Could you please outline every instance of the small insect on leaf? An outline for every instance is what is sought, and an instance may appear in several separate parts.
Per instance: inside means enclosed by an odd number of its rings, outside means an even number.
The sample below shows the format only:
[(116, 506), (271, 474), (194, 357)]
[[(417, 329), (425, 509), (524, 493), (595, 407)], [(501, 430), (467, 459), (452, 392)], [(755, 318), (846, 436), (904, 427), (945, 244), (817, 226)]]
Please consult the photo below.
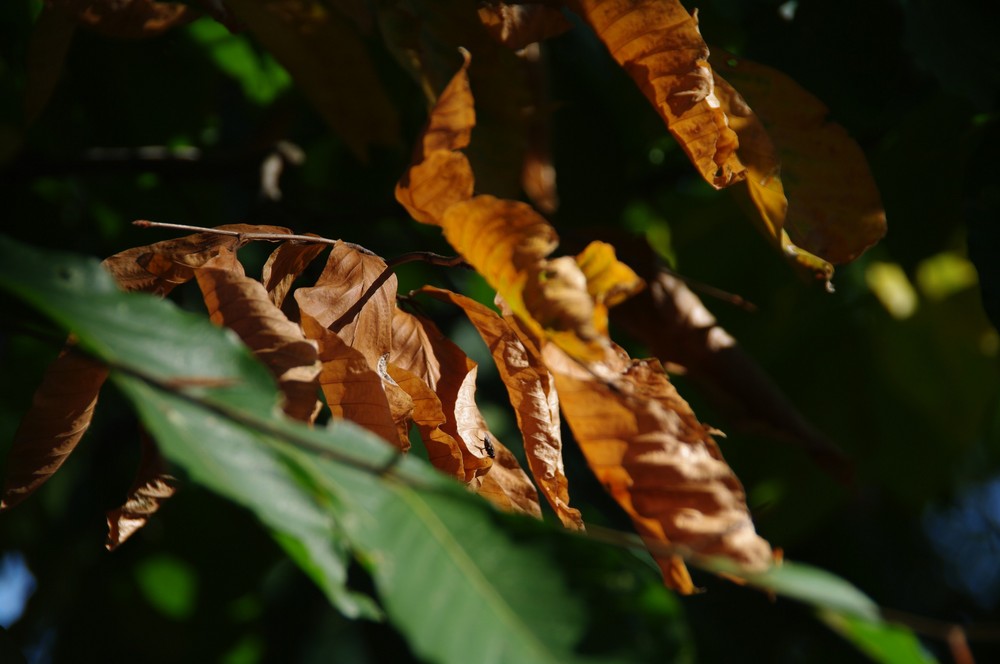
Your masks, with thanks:
[(481, 448), (491, 459), (495, 459), (495, 449), (491, 438), (489, 434), (484, 434), (483, 444)]

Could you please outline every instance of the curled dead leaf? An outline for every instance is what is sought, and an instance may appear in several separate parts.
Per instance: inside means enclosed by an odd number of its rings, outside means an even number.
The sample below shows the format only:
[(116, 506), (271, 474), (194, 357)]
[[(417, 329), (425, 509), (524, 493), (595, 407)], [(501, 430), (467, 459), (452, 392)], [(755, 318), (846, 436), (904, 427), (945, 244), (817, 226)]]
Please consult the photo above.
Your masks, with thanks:
[(709, 50), (698, 29), (697, 15), (692, 15), (676, 0), (572, 0), (567, 4), (590, 25), (618, 63), (625, 69), (657, 111), (700, 174), (712, 186), (720, 189), (745, 178), (745, 168), (735, 153), (739, 142), (716, 98), (712, 71), (708, 62)]
[[(696, 554), (725, 556), (752, 570), (764, 570), (772, 563), (770, 546), (756, 534), (739, 480), (725, 462), (706, 427), (698, 422), (687, 403), (680, 398), (657, 362), (629, 360), (622, 352), (609, 352), (604, 362), (581, 365), (552, 344), (547, 344), (541, 354), (554, 377), (564, 415), (593, 472), (611, 495), (631, 517), (641, 535), (652, 542), (687, 548)], [(679, 557), (658, 557), (666, 581), (681, 592), (693, 592), (693, 586)]]
[(107, 367), (67, 346), (46, 370), (41, 384), (35, 392), (31, 406), (18, 427), (7, 458), (3, 493), (0, 510), (8, 509), (19, 503), (36, 490), (58, 470), (75, 448), (90, 425), (100, 390), (108, 375)]
[(165, 462), (147, 433), (141, 432), (142, 454), (136, 476), (128, 492), (126, 501), (123, 505), (107, 513), (108, 531), (106, 547), (109, 551), (115, 549), (143, 527), (164, 502), (176, 493), (178, 486), (177, 479), (168, 474)]
[(505, 320), (486, 306), (459, 294), (431, 287), (425, 287), (418, 292), (459, 306), (482, 337), (494, 360), (509, 396), (524, 442), (524, 448), (530, 470), (539, 488), (565, 526), (574, 529), (583, 529), (583, 522), (579, 511), (569, 506), (568, 482), (563, 465), (558, 397), (551, 383), (551, 378), (538, 355), (529, 351)]

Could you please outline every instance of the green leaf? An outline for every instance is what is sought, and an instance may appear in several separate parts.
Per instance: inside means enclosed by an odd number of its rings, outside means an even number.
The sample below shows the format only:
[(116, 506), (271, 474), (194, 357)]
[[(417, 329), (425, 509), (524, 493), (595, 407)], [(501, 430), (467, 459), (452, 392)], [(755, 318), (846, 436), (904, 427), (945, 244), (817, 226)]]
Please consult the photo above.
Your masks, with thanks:
[(198, 579), (194, 570), (184, 561), (169, 555), (157, 555), (141, 562), (135, 569), (136, 580), (143, 595), (152, 606), (165, 615), (174, 619), (183, 620), (191, 617), (196, 607)]
[[(312, 429), (284, 417), (277, 407), (277, 391), (267, 374), (233, 335), (211, 325), (206, 319), (177, 310), (171, 303), (144, 295), (120, 293), (95, 261), (39, 252), (0, 237), (0, 286), (16, 293), (72, 332), (83, 347), (111, 365), (111, 374), (165, 454), (200, 483), (252, 510), (314, 577), (318, 577), (341, 611), (356, 601), (355, 614), (365, 606), (344, 587), (340, 554), (348, 545), (369, 570), (388, 615), (420, 657), (439, 662), (564, 662), (636, 660), (638, 647), (628, 640), (594, 638), (610, 620), (606, 606), (638, 606), (651, 581), (648, 570), (622, 562), (630, 555), (585, 541), (539, 522), (503, 515), (420, 459), (399, 456), (390, 445), (350, 422), (339, 421), (327, 430)], [(658, 604), (641, 640), (647, 649), (661, 654), (677, 647), (663, 608), (670, 600)]]
[(924, 650), (918, 639), (907, 629), (886, 622), (866, 620), (862, 618), (834, 612), (822, 611), (818, 614), (822, 620), (835, 631), (851, 642), (874, 661), (890, 664), (902, 664), (907, 663), (926, 664), (938, 661)]

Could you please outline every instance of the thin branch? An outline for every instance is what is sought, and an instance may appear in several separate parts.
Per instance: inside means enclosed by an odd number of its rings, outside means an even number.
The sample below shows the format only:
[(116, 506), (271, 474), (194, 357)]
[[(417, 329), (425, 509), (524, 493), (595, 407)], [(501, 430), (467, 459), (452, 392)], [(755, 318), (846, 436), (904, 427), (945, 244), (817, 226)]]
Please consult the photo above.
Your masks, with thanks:
[(711, 285), (681, 274), (669, 268), (661, 266), (658, 270), (669, 275), (682, 282), (694, 291), (699, 292), (737, 307), (749, 313), (754, 313), (759, 309), (756, 305), (737, 294), (731, 293)]
[[(324, 238), (319, 236), (276, 233), (241, 232), (229, 230), (194, 226), (190, 225), (151, 221), (147, 220), (137, 220), (132, 222), (134, 226), (145, 228), (164, 228), (178, 230), (183, 230), (237, 237), (244, 241), (258, 241), (279, 242), (290, 241), (304, 243), (335, 245), (344, 241), (341, 240)], [(349, 243), (344, 243), (356, 248), (359, 246)]]

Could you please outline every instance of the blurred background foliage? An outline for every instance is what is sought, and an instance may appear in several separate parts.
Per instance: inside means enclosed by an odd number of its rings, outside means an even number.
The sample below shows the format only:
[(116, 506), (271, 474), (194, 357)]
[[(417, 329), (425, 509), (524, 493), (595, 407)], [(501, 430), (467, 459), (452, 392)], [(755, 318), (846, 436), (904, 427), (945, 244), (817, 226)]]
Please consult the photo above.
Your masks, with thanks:
[[(552, 216), (568, 251), (592, 237), (624, 232), (643, 237), (675, 271), (753, 301), (753, 314), (704, 295), (705, 303), (810, 421), (855, 461), (856, 482), (844, 486), (815, 465), (801, 449), (733, 430), (720, 446), (746, 487), (758, 530), (790, 558), (818, 565), (853, 582), (896, 616), (920, 616), (926, 646), (947, 659), (944, 624), (965, 625), (972, 651), (980, 661), (1000, 660), (1000, 338), (990, 320), (1000, 323), (1000, 186), (989, 172), (999, 140), (1000, 53), (992, 43), (1000, 12), (994, 2), (917, 0), (705, 0), (698, 11), (707, 43), (776, 67), (824, 101), (866, 152), (884, 199), (890, 234), (853, 264), (838, 269), (833, 296), (800, 280), (752, 227), (730, 195), (703, 184), (635, 87), (583, 25), (545, 44), (561, 208)], [(5, 233), (34, 244), (102, 256), (172, 235), (130, 226), (138, 218), (206, 226), (240, 222), (275, 224), (356, 242), (387, 258), (415, 249), (450, 253), (436, 229), (411, 222), (391, 194), (427, 113), (421, 87), (395, 60), (374, 29), (363, 39), (384, 93), (398, 113), (400, 141), (370, 148), (365, 160), (327, 126), (285, 69), (253, 37), (204, 18), (149, 40), (121, 40), (77, 29), (50, 101), (28, 127), (22, 105), (31, 69), (30, 40), (42, 3), (16, 0), (0, 4), (0, 185)], [(36, 496), (0, 518), (0, 620), (31, 661), (397, 662), (412, 657), (390, 626), (341, 619), (249, 516), (196, 486), (187, 485), (142, 532), (112, 555), (104, 551), (105, 511), (121, 504), (139, 456), (134, 418), (118, 395), (106, 388), (95, 424), (69, 462)], [(696, 661), (851, 661), (863, 657), (798, 606), (699, 575), (709, 592), (679, 600), (653, 592), (653, 607), (608, 607), (638, 620), (658, 615), (677, 648), (670, 656)], [(5, 327), (0, 333), (0, 440), (9, 442), (55, 349)], [(516, 448), (516, 427), (495, 371), (473, 330), (453, 312), (425, 305), (480, 365), (480, 402), (494, 432)], [(567, 460), (573, 500), (591, 522), (628, 528), (572, 449)], [(399, 269), (401, 293), (428, 282), (491, 299), (484, 282), (468, 273), (412, 263)], [(727, 421), (681, 376), (678, 387), (702, 419), (727, 431)], [(281, 159), (280, 198), (262, 191), (261, 167), (267, 159)], [(199, 298), (180, 292), (181, 303), (197, 309)], [(358, 568), (355, 584), (370, 583)]]

